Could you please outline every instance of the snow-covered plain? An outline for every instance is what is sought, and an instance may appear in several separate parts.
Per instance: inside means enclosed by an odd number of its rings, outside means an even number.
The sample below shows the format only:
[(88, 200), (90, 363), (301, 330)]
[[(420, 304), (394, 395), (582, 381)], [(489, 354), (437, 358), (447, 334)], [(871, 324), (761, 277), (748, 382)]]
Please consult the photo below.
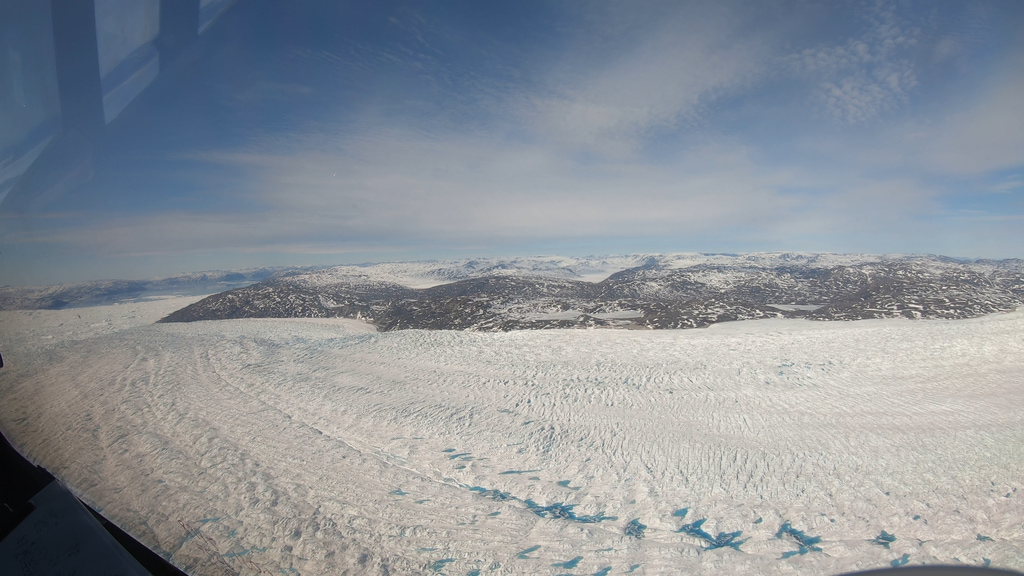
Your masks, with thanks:
[[(963, 563), (1024, 569), (1024, 311), (955, 321), (879, 320), (823, 323), (799, 320), (755, 320), (684, 331), (567, 330), (496, 333), (404, 331), (382, 333), (353, 320), (241, 320), (155, 325), (153, 321), (197, 298), (167, 299), (56, 311), (0, 312), (0, 346), (9, 365), (0, 371), (0, 427), (14, 444), (120, 525), (191, 573), (590, 574), (832, 574), (899, 563)], [(884, 531), (897, 538), (887, 546), (872, 541)]]

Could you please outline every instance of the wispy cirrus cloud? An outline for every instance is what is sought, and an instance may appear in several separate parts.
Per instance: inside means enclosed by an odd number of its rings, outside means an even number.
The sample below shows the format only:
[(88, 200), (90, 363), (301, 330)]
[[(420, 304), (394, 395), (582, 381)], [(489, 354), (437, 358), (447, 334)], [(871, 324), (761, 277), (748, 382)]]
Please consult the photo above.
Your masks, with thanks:
[(593, 18), (568, 34), (583, 37), (549, 66), (540, 85), (512, 105), (537, 134), (551, 143), (608, 157), (628, 157), (642, 149), (650, 135), (681, 130), (700, 130), (709, 124), (703, 113), (719, 98), (751, 85), (768, 72), (779, 37), (775, 29), (752, 26), (764, 13), (753, 6), (736, 2), (668, 4), (659, 2), (623, 5), (610, 3)]
[(992, 191), (999, 193), (1007, 193), (1024, 191), (1024, 177), (1020, 174), (1014, 174), (992, 187)]
[[(183, 143), (179, 149), (151, 151), (145, 138), (133, 153), (105, 161), (89, 193), (77, 196), (91, 209), (53, 224), (39, 216), (5, 232), (3, 254), (29, 246), (51, 246), (50, 258), (83, 261), (151, 257), (179, 262), (206, 254), (246, 254), (248, 266), (261, 255), (287, 255), (294, 264), (332, 255), (347, 261), (474, 250), (621, 251), (643, 238), (643, 250), (808, 250), (945, 253), (955, 255), (1019, 255), (1024, 236), (1014, 215), (1024, 211), (1016, 200), (1024, 158), (1024, 47), (1012, 39), (1024, 13), (994, 2), (977, 9), (927, 2), (609, 2), (526, 3), (511, 10), (475, 4), (453, 13), (431, 5), (309, 4), (317, 17), (282, 32), (287, 41), (252, 53), (230, 46), (189, 89), (215, 103), (193, 109), (184, 100), (152, 108), (154, 140)], [(44, 259), (35, 251), (23, 261)]]
[(913, 62), (908, 52), (917, 46), (920, 30), (901, 21), (893, 6), (878, 1), (860, 14), (867, 26), (862, 34), (839, 45), (826, 44), (804, 49), (787, 57), (786, 61), (798, 74), (813, 78), (817, 85), (814, 90), (814, 100), (826, 115), (851, 124), (871, 120), (886, 112), (891, 112), (908, 103), (912, 92), (918, 83)]

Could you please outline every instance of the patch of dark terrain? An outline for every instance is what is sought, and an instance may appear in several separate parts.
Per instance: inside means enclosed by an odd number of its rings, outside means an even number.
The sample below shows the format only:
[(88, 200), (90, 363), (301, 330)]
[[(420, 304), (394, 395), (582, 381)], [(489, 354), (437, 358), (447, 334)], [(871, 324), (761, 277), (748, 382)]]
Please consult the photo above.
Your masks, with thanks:
[(1024, 301), (1024, 294), (1018, 288), (1024, 275), (1019, 268), (1014, 274), (1002, 269), (999, 274), (988, 274), (962, 266), (948, 266), (937, 270), (916, 262), (907, 262), (855, 271), (865, 276), (861, 286), (854, 290), (845, 290), (842, 296), (831, 301), (828, 305), (808, 313), (807, 318), (830, 320), (850, 320), (893, 317), (954, 319), (975, 317), (997, 312), (1013, 310)]
[(386, 312), (410, 298), (414, 297), (416, 291), (396, 284), (376, 283), (369, 285), (351, 285), (343, 284), (325, 287), (313, 287), (295, 281), (295, 277), (281, 277), (212, 295), (165, 317), (159, 322), (183, 322), (248, 318), (357, 318), (372, 321), (376, 318), (386, 316)]
[(1014, 310), (1024, 302), (1024, 260), (970, 262), (938, 257), (889, 258), (850, 265), (820, 266), (780, 258), (776, 266), (701, 264), (675, 269), (653, 258), (596, 282), (486, 270), (488, 274), (417, 290), (389, 282), (361, 279), (324, 282), (301, 273), (278, 275), (258, 283), (216, 294), (167, 316), (162, 322), (249, 318), (358, 318), (374, 324), (382, 331), (409, 329), (496, 331), (603, 327), (657, 329), (697, 328), (728, 321), (768, 318), (805, 318), (817, 320), (851, 320), (892, 317), (958, 319)]

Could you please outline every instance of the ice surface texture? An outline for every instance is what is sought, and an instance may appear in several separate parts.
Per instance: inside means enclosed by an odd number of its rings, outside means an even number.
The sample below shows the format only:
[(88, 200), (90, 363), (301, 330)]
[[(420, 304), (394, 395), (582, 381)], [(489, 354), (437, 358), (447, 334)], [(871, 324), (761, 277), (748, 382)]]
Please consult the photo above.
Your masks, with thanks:
[[(0, 313), (0, 340), (7, 365), (0, 372), (0, 424), (15, 445), (63, 479), (84, 499), (146, 543), (194, 573), (215, 573), (224, 561), (240, 573), (363, 574), (558, 574), (562, 573), (827, 574), (907, 563), (957, 562), (1024, 569), (1023, 501), (1024, 312), (953, 321), (871, 320), (849, 323), (772, 320), (723, 324), (701, 331), (526, 331), (499, 333), (405, 331), (381, 333), (350, 320), (238, 320), (181, 324), (151, 324), (189, 300), (162, 301), (64, 310)], [(735, 533), (742, 532), (742, 546), (709, 544)], [(598, 523), (573, 522), (565, 510), (578, 517), (603, 517)], [(202, 532), (206, 546), (183, 530), (183, 524)], [(871, 540), (896, 533), (887, 550)]]

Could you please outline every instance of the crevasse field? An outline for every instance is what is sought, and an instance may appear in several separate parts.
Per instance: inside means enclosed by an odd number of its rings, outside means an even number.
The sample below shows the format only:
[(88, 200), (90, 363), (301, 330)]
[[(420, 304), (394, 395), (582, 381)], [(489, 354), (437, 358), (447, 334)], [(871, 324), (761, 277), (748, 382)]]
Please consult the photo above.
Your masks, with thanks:
[(198, 298), (170, 298), (62, 311), (0, 312), (0, 346), (9, 365), (0, 371), (0, 424), (12, 443), (136, 537), (191, 573), (384, 574), (827, 574), (904, 564), (962, 563), (1024, 569), (1024, 311), (959, 322), (888, 320), (839, 323), (781, 320), (740, 322), (687, 331), (588, 330), (493, 333), (407, 331), (383, 333), (351, 320), (247, 320), (153, 325), (154, 320)]

